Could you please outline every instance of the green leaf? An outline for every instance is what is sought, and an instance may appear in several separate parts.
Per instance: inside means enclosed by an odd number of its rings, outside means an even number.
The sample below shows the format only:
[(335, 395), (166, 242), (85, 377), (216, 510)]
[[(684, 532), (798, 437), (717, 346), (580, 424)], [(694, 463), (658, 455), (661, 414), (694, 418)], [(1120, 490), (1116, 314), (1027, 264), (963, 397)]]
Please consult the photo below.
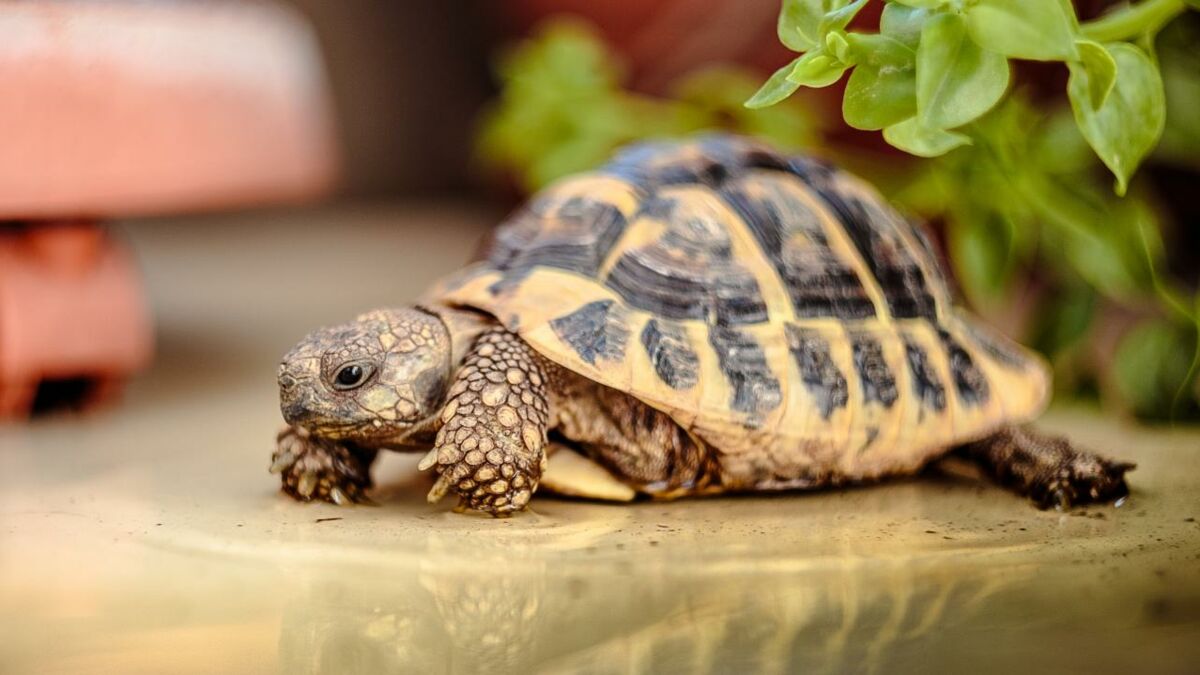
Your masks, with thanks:
[(916, 92), (917, 108), (921, 123), (924, 127), (946, 129), (966, 124), (984, 114), (999, 101), (1008, 85), (1009, 71), (1007, 59), (998, 53), (982, 49), (968, 38), (965, 21), (958, 14), (942, 13), (929, 20), (922, 29), (920, 42), (916, 56)]
[(893, 146), (912, 154), (923, 157), (933, 157), (941, 155), (963, 145), (971, 144), (970, 138), (960, 133), (948, 131), (939, 128), (924, 126), (917, 117), (913, 117), (883, 129), (884, 139)]
[(828, 86), (839, 80), (848, 67), (836, 58), (827, 54), (822, 50), (808, 52), (794, 63), (794, 67), (787, 78), (794, 83), (813, 88), (820, 88)]
[(825, 13), (822, 0), (784, 0), (777, 22), (777, 31), (780, 41), (792, 51), (803, 52), (810, 50), (820, 43), (821, 34), (819, 28)]
[(846, 37), (857, 65), (848, 81), (843, 101), (843, 117), (851, 127), (867, 130), (878, 130), (902, 121), (916, 114), (916, 92), (915, 51), (896, 40), (883, 35), (850, 33)]
[(841, 7), (836, 7), (832, 9), (823, 16), (821, 20), (819, 29), (821, 34), (825, 34), (835, 30), (843, 30), (863, 7), (867, 2), (867, 0), (854, 0), (854, 1)]
[(829, 32), (844, 29), (869, 0), (784, 0), (777, 23), (777, 31), (780, 41), (791, 50), (799, 52), (807, 52), (820, 46)]
[(1111, 92), (1099, 109), (1091, 109), (1091, 73), (1078, 63), (1070, 63), (1068, 93), (1077, 124), (1088, 143), (1116, 177), (1116, 191), (1119, 196), (1125, 193), (1128, 180), (1144, 157), (1153, 147), (1162, 133), (1165, 121), (1165, 99), (1162, 82), (1158, 69), (1143, 51), (1130, 44), (1117, 43), (1104, 46), (1117, 65), (1117, 77)]
[(1115, 60), (1103, 46), (1098, 43), (1087, 40), (1079, 40), (1075, 43), (1079, 51), (1079, 65), (1087, 74), (1087, 85), (1091, 110), (1097, 110), (1102, 107), (1115, 83), (1117, 68)]
[(843, 63), (850, 64), (855, 60), (849, 43), (845, 33), (841, 31), (836, 31), (826, 34), (825, 39), (826, 47), (837, 59)]
[(890, 1), (883, 9), (880, 20), (880, 32), (899, 41), (912, 49), (916, 49), (920, 39), (922, 28), (927, 20), (935, 14), (926, 9), (907, 6)]
[(793, 93), (800, 87), (801, 83), (790, 80), (789, 76), (804, 57), (799, 57), (776, 71), (759, 89), (752, 97), (745, 102), (745, 107), (753, 109), (762, 108), (773, 105), (785, 99)]
[(1070, 0), (978, 0), (966, 8), (966, 20), (972, 39), (981, 46), (1009, 57), (1046, 61), (1076, 59), (1077, 55), (1075, 44), (1078, 25)]

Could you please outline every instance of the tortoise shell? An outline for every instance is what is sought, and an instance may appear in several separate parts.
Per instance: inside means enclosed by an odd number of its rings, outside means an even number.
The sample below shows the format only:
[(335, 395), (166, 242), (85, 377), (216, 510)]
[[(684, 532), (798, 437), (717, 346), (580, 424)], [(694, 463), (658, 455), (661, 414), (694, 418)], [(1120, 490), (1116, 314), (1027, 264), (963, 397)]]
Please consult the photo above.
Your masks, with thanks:
[(747, 459), (804, 448), (797, 461), (839, 467), (837, 472), (862, 477), (916, 467), (943, 448), (982, 437), (1001, 425), (1025, 421), (1040, 413), (1048, 393), (1048, 371), (1041, 360), (956, 308), (936, 258), (920, 229), (899, 215), (867, 183), (815, 159), (783, 155), (758, 142), (730, 136), (711, 136), (688, 142), (647, 143), (629, 147), (596, 172), (569, 177), (545, 189), (501, 225), (480, 261), (434, 291), (441, 302), (485, 310), (555, 363), (656, 407), (730, 457), (748, 448)]

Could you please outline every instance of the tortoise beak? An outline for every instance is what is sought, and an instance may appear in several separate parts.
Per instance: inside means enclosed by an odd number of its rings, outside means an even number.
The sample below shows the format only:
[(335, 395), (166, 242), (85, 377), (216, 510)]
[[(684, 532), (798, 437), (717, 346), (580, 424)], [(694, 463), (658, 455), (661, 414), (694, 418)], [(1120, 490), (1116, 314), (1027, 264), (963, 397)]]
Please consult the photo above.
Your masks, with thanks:
[(281, 364), (278, 376), (281, 412), (286, 422), (290, 425), (296, 425), (301, 424), (311, 418), (313, 406), (312, 392), (302, 384), (306, 378), (299, 373), (293, 372), (285, 364)]
[(300, 425), (309, 418), (311, 414), (310, 410), (303, 400), (295, 400), (287, 402), (281, 402), (281, 412), (288, 425), (295, 426)]

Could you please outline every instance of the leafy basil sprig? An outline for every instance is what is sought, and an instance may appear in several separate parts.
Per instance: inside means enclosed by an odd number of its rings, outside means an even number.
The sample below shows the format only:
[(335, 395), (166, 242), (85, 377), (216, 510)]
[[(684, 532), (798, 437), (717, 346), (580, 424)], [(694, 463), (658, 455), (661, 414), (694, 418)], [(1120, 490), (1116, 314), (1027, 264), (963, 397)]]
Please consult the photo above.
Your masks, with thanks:
[(1194, 0), (1147, 0), (1081, 25), (1069, 0), (886, 0), (877, 34), (847, 31), (848, 25), (869, 0), (784, 0), (777, 24), (780, 42), (801, 55), (774, 73), (745, 104), (752, 109), (769, 106), (784, 100), (802, 86), (818, 88), (832, 85), (850, 70), (843, 100), (843, 117), (852, 128), (881, 131), (888, 144), (920, 157), (936, 157), (973, 142), (970, 125), (998, 105), (1010, 84), (1010, 59), (1064, 62), (1070, 71), (1067, 92), (1078, 128), (1090, 146), (1116, 177), (1115, 192), (1124, 195), (1130, 177), (1163, 133), (1166, 107), (1162, 78), (1149, 47), (1157, 30)]

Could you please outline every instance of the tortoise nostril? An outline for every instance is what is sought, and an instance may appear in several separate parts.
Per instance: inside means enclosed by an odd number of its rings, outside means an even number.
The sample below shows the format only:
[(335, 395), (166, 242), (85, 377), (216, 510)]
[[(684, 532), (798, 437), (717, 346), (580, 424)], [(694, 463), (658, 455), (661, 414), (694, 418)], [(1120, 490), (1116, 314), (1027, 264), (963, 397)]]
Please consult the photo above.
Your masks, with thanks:
[(294, 389), (297, 384), (297, 380), (289, 374), (281, 374), (278, 379), (279, 385), (282, 390), (287, 391)]

